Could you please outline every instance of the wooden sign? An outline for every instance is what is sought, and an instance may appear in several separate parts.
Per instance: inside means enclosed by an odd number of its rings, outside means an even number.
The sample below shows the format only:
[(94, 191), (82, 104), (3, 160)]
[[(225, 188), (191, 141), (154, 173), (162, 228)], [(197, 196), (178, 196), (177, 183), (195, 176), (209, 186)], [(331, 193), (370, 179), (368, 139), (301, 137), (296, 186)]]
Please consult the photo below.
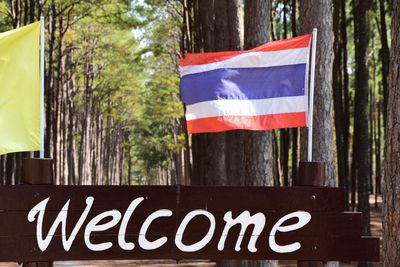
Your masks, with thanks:
[(196, 187), (172, 186), (53, 186), (18, 185), (20, 186), (0, 186), (0, 261), (26, 261), (140, 259), (270, 259), (379, 261), (379, 238), (361, 237), (361, 214), (344, 212), (344, 192), (337, 188), (311, 187), (288, 187), (282, 188), (260, 187)]

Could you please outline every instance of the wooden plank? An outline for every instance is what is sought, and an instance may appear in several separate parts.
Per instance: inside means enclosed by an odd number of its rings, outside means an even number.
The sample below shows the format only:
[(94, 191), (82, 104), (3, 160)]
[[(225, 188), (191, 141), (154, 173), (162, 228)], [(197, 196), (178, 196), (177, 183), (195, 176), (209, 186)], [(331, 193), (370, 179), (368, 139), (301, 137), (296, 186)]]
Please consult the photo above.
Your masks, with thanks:
[[(358, 237), (362, 235), (361, 227), (361, 213), (340, 212), (316, 212), (311, 214), (312, 218), (308, 224), (295, 232), (295, 236), (318, 236), (335, 237), (339, 236)], [(27, 236), (32, 236), (36, 231), (36, 222), (29, 222), (27, 219), (27, 212), (23, 211), (0, 211), (0, 236), (6, 237)], [(155, 220), (147, 232), (148, 236), (155, 235), (163, 235), (176, 232), (177, 228), (177, 224), (181, 222), (187, 213), (182, 212), (180, 218), (172, 217), (166, 217)], [(151, 213), (151, 211), (146, 212), (140, 209), (139, 212), (134, 212), (125, 231), (129, 235), (138, 234), (142, 225), (145, 220)], [(271, 229), (276, 222), (286, 214), (281, 212), (272, 212), (268, 211), (263, 213), (266, 218), (266, 223), (261, 235), (269, 235)], [(188, 226), (188, 232), (192, 234), (207, 232), (209, 224), (206, 218), (195, 218)], [(47, 234), (59, 212), (53, 211), (46, 211), (44, 216), (43, 227), (43, 232)], [(215, 231), (216, 236), (221, 235), (225, 226), (225, 221), (223, 220), (224, 212), (209, 210), (214, 216), (217, 223)], [(72, 229), (78, 221), (82, 213), (77, 211), (68, 212), (67, 218), (69, 223), (66, 229), (67, 235), (71, 233)], [(78, 235), (81, 235), (88, 221), (95, 216), (107, 210), (90, 212)], [(114, 235), (118, 234), (120, 224), (99, 234), (100, 235)], [(239, 224), (231, 229), (232, 233), (238, 232), (240, 228)], [(233, 218), (235, 218), (241, 213), (233, 212)], [(250, 235), (252, 227), (249, 228), (245, 235)], [(61, 232), (59, 228), (55, 234), (60, 235)], [(294, 224), (297, 221), (293, 220)]]
[(287, 211), (305, 209), (312, 211), (344, 211), (344, 191), (339, 188), (317, 187), (221, 187), (173, 186), (57, 186), (35, 185), (20, 185), (18, 186), (0, 186), (0, 210), (28, 210), (36, 203), (48, 197), (52, 200), (48, 202), (47, 210), (59, 210), (67, 200), (71, 199), (70, 209), (80, 210), (85, 207), (85, 201), (88, 196), (93, 196), (95, 200), (92, 209), (109, 209), (111, 200), (114, 208), (122, 210), (136, 197), (145, 197), (147, 202), (142, 204), (151, 206), (157, 203), (159, 207), (171, 208), (179, 205), (182, 209), (187, 208), (229, 207), (233, 210), (254, 209)]
[(186, 187), (182, 186), (179, 191), (181, 201), (179, 206), (183, 208), (187, 207), (191, 209), (194, 208), (221, 209), (227, 206), (231, 206), (233, 210), (241, 210), (245, 209), (258, 210), (264, 210), (289, 211), (293, 210), (306, 209), (310, 211), (344, 211), (344, 191), (339, 188), (317, 187)]
[(171, 208), (176, 206), (176, 187), (172, 186), (86, 186), (69, 186), (25, 185), (20, 185), (16, 186), (0, 186), (0, 210), (20, 210), (24, 211), (29, 210), (36, 204), (47, 198), (51, 198), (45, 210), (54, 210), (59, 211), (70, 198), (70, 210), (83, 210), (86, 206), (86, 198), (90, 196), (94, 197), (92, 210), (104, 210), (112, 208), (120, 210), (126, 209), (130, 202), (138, 197), (145, 197), (148, 201), (143, 202), (142, 205), (149, 208), (157, 202), (160, 208)]
[[(284, 238), (279, 239), (280, 244), (289, 244), (296, 241), (301, 243), (301, 247), (298, 251), (287, 254), (282, 254), (272, 251), (266, 244), (267, 238), (259, 240), (258, 251), (252, 254), (247, 250), (245, 245), (243, 245), (241, 251), (235, 251), (234, 246), (230, 246), (221, 252), (217, 250), (217, 240), (213, 241), (203, 249), (199, 251), (189, 253), (178, 250), (173, 244), (173, 242), (168, 242), (163, 250), (153, 250), (155, 251), (144, 250), (137, 246), (133, 250), (129, 251), (121, 250), (116, 244), (116, 240), (108, 239), (104, 237), (91, 237), (92, 242), (100, 242), (113, 241), (113, 247), (104, 251), (89, 251), (82, 240), (77, 239), (72, 247), (70, 251), (66, 252), (62, 247), (56, 244), (61, 244), (60, 237), (55, 238), (46, 253), (41, 252), (37, 246), (35, 238), (23, 238), (19, 237), (11, 240), (8, 238), (0, 237), (0, 261), (44, 261), (85, 260), (138, 259), (211, 259), (215, 260), (230, 259), (251, 259), (302, 260), (317, 260), (326, 261), (331, 260), (350, 261), (379, 261), (379, 240), (370, 238), (316, 238), (304, 237), (296, 239)], [(128, 236), (126, 239), (130, 241), (137, 240), (137, 236)]]
[[(313, 260), (376, 260), (379, 256), (379, 239), (361, 238), (361, 214), (344, 212), (344, 190), (336, 188), (316, 187), (195, 187), (173, 186), (26, 186), (0, 186), (0, 261), (36, 261), (110, 259), (286, 259)], [(285, 253), (279, 246), (296, 243), (300, 243), (302, 247)], [(229, 231), (224, 231), (227, 221), (234, 220), (242, 213), (241, 224), (235, 221)], [(208, 240), (201, 246), (186, 251), (183, 244), (190, 246), (204, 239)], [(111, 242), (109, 247), (104, 247), (99, 251), (94, 251), (93, 244)], [(151, 242), (162, 238), (167, 240), (158, 246), (151, 248)], [(122, 240), (135, 243), (135, 249), (126, 248)], [(71, 233), (78, 221), (82, 221), (75, 235), (71, 238)], [(285, 232), (284, 228), (298, 224), (301, 220), (304, 224)], [(246, 225), (256, 213), (259, 218), (255, 223)], [(48, 238), (48, 243), (43, 241), (52, 227), (54, 231)], [(149, 227), (145, 233), (140, 231), (147, 221)], [(194, 213), (199, 214), (188, 221), (187, 215)], [(62, 219), (53, 227), (53, 223), (60, 214)], [(300, 216), (284, 220), (290, 214), (296, 214)], [(272, 250), (275, 239), (279, 249)], [(258, 233), (254, 233), (255, 225), (261, 228)], [(241, 238), (241, 251), (236, 251)], [(215, 228), (210, 227), (210, 220), (215, 223)], [(65, 242), (66, 238), (71, 240), (70, 246)], [(121, 223), (126, 216), (126, 227)], [(119, 230), (126, 228), (125, 235)], [(181, 226), (186, 219), (186, 227)], [(183, 234), (177, 229), (184, 229)], [(223, 248), (219, 247), (220, 243), (224, 244)], [(65, 226), (65, 237), (62, 230)], [(146, 238), (150, 243), (145, 244)]]

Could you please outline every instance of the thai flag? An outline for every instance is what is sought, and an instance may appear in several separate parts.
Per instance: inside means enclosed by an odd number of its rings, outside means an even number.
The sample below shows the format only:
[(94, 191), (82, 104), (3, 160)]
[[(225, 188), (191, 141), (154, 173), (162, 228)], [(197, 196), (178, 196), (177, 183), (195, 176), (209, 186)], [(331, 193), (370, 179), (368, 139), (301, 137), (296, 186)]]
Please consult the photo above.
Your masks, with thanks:
[(180, 83), (181, 97), (186, 106), (187, 129), (189, 133), (216, 132), (239, 129), (258, 130), (266, 130), (280, 128), (307, 127), (308, 100), (307, 83), (311, 34), (280, 41), (270, 42), (251, 50), (243, 51), (232, 51), (212, 53), (188, 53), (185, 58), (180, 60), (180, 67), (181, 79)]

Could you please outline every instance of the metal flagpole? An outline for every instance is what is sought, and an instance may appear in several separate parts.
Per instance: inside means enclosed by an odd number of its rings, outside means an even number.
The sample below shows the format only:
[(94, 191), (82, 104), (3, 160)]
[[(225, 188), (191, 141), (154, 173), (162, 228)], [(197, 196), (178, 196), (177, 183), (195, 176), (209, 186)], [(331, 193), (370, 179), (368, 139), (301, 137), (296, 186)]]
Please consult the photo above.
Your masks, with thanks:
[(312, 147), (313, 125), (313, 114), (314, 92), (314, 88), (315, 66), (316, 54), (317, 32), (317, 28), (314, 28), (312, 34), (312, 45), (311, 60), (310, 87), (310, 94), (309, 103), (308, 124), (308, 161), (311, 162), (312, 160)]
[(44, 157), (44, 125), (45, 121), (44, 112), (44, 16), (40, 16), (40, 27), (41, 25), (40, 32), (40, 158), (43, 159)]

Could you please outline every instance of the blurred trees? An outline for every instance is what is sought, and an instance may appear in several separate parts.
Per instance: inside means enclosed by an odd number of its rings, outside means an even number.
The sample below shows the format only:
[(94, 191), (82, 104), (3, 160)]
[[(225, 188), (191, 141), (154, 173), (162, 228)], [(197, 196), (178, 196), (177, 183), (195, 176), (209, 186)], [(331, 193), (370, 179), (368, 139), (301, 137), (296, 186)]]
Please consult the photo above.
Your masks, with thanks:
[[(384, 178), (382, 164), (385, 133), (386, 108), (388, 100), (388, 74), (390, 23), (393, 2), (383, 0), (355, 1), (333, 1), (333, 5), (325, 5), (324, 17), (312, 19), (308, 14), (310, 3), (292, 0), (261, 1), (263, 5), (253, 10), (251, 6), (259, 1), (174, 0), (62, 0), (2, 0), (0, 4), (0, 30), (4, 31), (36, 21), (43, 14), (46, 18), (46, 76), (45, 80), (46, 128), (46, 156), (55, 159), (56, 182), (62, 184), (169, 184), (173, 183), (190, 184), (268, 185), (295, 185), (297, 181), (297, 169), (300, 153), (306, 146), (303, 133), (301, 143), (298, 129), (275, 131), (264, 133), (237, 131), (225, 133), (188, 136), (185, 131), (184, 108), (179, 99), (179, 76), (178, 59), (186, 52), (199, 52), (246, 49), (267, 41), (268, 34), (273, 41), (310, 32), (313, 27), (318, 27), (321, 42), (332, 42), (334, 58), (331, 80), (328, 72), (322, 83), (316, 83), (316, 105), (322, 100), (325, 113), (315, 131), (322, 139), (315, 139), (315, 159), (329, 162), (329, 185), (336, 182), (347, 190), (349, 209), (367, 210), (366, 199), (371, 192), (377, 197), (381, 192), (381, 183)], [(0, 184), (19, 183), (21, 176), (21, 159), (33, 153), (17, 153), (0, 156)], [(262, 162), (261, 175), (251, 172), (254, 162)], [(319, 56), (330, 58), (332, 54), (327, 52), (320, 46)], [(331, 23), (333, 31), (324, 34), (324, 27)], [(252, 11), (263, 12), (258, 23)], [(254, 135), (268, 137), (262, 145)], [(263, 28), (251, 33), (252, 23)], [(360, 197), (360, 206), (356, 205), (357, 192)], [(251, 42), (261, 33), (263, 38)], [(327, 67), (322, 62), (317, 68)]]
[[(178, 101), (178, 82), (176, 62), (178, 58), (179, 38), (173, 29), (178, 23), (163, 8), (162, 1), (151, 1), (152, 6), (143, 4), (139, 5), (124, 0), (100, 1), (81, 0), (77, 1), (28, 1), (15, 0), (0, 2), (0, 26), (2, 31), (19, 27), (37, 20), (43, 15), (46, 19), (45, 76), (45, 109), (46, 113), (45, 156), (53, 158), (55, 165), (55, 183), (60, 184), (119, 184), (137, 181), (147, 183), (146, 179), (159, 183), (175, 181), (178, 177), (175, 162), (182, 166), (184, 140), (182, 136), (181, 121), (182, 108)], [(33, 153), (15, 153), (0, 157), (0, 179), (4, 184), (19, 183), (21, 176), (21, 159)], [(147, 26), (150, 31), (144, 36), (134, 36), (134, 27), (144, 30)], [(156, 16), (165, 18), (168, 23), (154, 23)], [(188, 174), (187, 166), (178, 176), (182, 180)], [(176, 35), (175, 39), (170, 37)]]
[[(297, 184), (297, 168), (301, 153), (304, 160), (307, 143), (305, 132), (297, 129), (263, 132), (233, 131), (227, 133), (187, 135), (185, 129), (184, 109), (179, 97), (179, 58), (187, 52), (201, 52), (248, 49), (270, 40), (278, 40), (312, 32), (312, 28), (318, 27), (318, 42), (315, 111), (314, 159), (328, 162), (328, 185), (338, 184), (346, 190), (348, 208), (364, 212), (364, 232), (369, 233), (368, 198), (373, 193), (377, 202), (383, 180), (386, 194), (385, 237), (388, 241), (385, 251), (387, 266), (393, 266), (398, 258), (394, 252), (395, 235), (389, 231), (396, 228), (396, 218), (390, 216), (398, 210), (392, 204), (398, 198), (395, 193), (398, 157), (396, 150), (396, 76), (398, 37), (398, 1), (377, 0), (329, 1), (263, 0), (53, 0), (0, 0), (0, 31), (10, 30), (38, 20), (41, 15), (46, 17), (45, 78), (46, 139), (45, 146), (46, 156), (55, 159), (55, 180), (57, 184), (187, 184), (262, 185), (288, 186)], [(0, 184), (15, 184), (20, 183), (22, 158), (34, 155), (27, 152), (0, 156)], [(385, 168), (382, 167), (385, 146), (386, 150)], [(388, 139), (385, 145), (385, 126)], [(390, 49), (390, 35), (393, 43)]]

